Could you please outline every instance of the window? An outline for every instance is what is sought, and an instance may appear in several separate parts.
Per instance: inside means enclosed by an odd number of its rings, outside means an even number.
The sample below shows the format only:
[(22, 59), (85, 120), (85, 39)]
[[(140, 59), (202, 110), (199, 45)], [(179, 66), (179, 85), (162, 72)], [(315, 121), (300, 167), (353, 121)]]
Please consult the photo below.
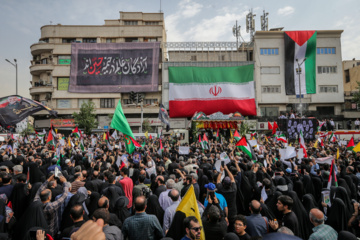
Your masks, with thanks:
[(322, 93), (337, 93), (338, 91), (338, 86), (336, 85), (321, 85), (319, 86), (320, 90), (319, 92)]
[(159, 25), (159, 22), (153, 21), (149, 22), (145, 22), (145, 25)]
[(280, 67), (276, 66), (278, 67), (261, 67), (260, 71), (262, 75), (263, 74), (280, 74)]
[(124, 25), (138, 25), (138, 21), (124, 21)]
[(81, 108), (82, 104), (88, 102), (92, 100), (90, 99), (78, 99), (78, 108)]
[(83, 38), (83, 43), (96, 43), (97, 41), (97, 39), (95, 38)]
[(194, 55), (190, 57), (192, 58), (189, 60), (193, 61), (197, 61), (197, 57), (198, 56)]
[(40, 95), (34, 95), (33, 98), (35, 101), (40, 101)]
[(62, 43), (69, 43), (76, 42), (76, 38), (63, 38), (62, 41)]
[(58, 56), (58, 64), (63, 65), (69, 65), (71, 62), (71, 56)]
[(144, 102), (143, 103), (144, 105), (147, 104), (149, 105), (154, 104), (158, 102), (158, 99), (145, 99), (143, 100)]
[(277, 48), (260, 48), (260, 55), (278, 55), (279, 53), (279, 49)]
[(125, 42), (138, 42), (138, 38), (125, 38)]
[(318, 66), (318, 74), (330, 74), (337, 73), (337, 66)]
[(281, 86), (277, 85), (274, 85), (270, 86), (262, 86), (262, 93), (281, 93)]
[(221, 61), (225, 61), (225, 55), (220, 55), (219, 57), (218, 55), (218, 60)]
[(316, 107), (316, 109), (317, 113), (321, 116), (328, 115), (332, 115), (330, 116), (334, 115), (334, 107)]
[(43, 39), (42, 39), (38, 42), (43, 43), (49, 43), (49, 38), (45, 38)]
[(114, 108), (115, 106), (115, 99), (100, 99), (100, 108)]
[(317, 54), (334, 54), (336, 53), (335, 48), (327, 47), (320, 47), (322, 48), (317, 48)]
[(346, 70), (344, 71), (345, 75), (345, 79), (346, 83), (349, 83), (350, 81), (350, 77), (349, 70)]
[(260, 110), (261, 112), (261, 116), (268, 117), (277, 117), (279, 114), (278, 115), (279, 109), (278, 107), (261, 107)]
[(71, 100), (67, 99), (58, 99), (57, 102), (57, 108), (71, 108)]
[(144, 42), (155, 42), (158, 40), (155, 38), (144, 38)]
[(66, 91), (68, 90), (69, 82), (69, 77), (58, 77), (57, 80), (58, 80), (57, 85), (57, 89), (60, 90)]
[(123, 104), (125, 105), (132, 104), (133, 103), (131, 99), (123, 99)]
[(106, 38), (106, 43), (115, 43), (116, 42), (116, 38)]

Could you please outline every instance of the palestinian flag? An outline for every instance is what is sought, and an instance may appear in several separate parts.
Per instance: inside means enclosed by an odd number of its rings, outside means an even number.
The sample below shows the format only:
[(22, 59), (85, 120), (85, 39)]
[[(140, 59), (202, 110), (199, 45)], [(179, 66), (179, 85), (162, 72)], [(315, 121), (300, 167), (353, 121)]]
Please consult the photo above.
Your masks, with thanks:
[(163, 153), (164, 149), (161, 138), (159, 140), (160, 147), (159, 145), (158, 154), (162, 155), (161, 154)]
[(307, 158), (307, 154), (306, 147), (302, 131), (300, 129), (299, 140), (300, 147), (303, 151), (304, 158)]
[(274, 121), (272, 132), (272, 134), (275, 134), (278, 127), (277, 123), (275, 122)]
[(142, 146), (134, 139), (134, 136), (127, 120), (123, 112), (121, 105), (121, 100), (119, 100), (113, 118), (111, 122), (111, 127), (123, 133), (126, 140), (125, 144), (126, 148), (126, 151), (130, 154), (134, 153), (135, 147), (140, 147)]
[(237, 130), (235, 130), (235, 132), (233, 136), (234, 136), (236, 142), (238, 142), (241, 138), (241, 137)]
[(239, 148), (250, 157), (251, 160), (252, 158), (252, 154), (251, 147), (246, 140), (246, 138), (244, 135), (236, 144), (237, 147)]
[(336, 137), (334, 133), (332, 133), (329, 139), (329, 142), (333, 142), (332, 143), (336, 142), (337, 138), (336, 140)]
[(43, 132), (37, 133), (39, 132), (35, 131), (36, 136), (40, 138), (43, 138), (46, 134), (45, 128), (44, 130), (43, 128)]
[(338, 186), (338, 185), (335, 169), (335, 160), (333, 159), (330, 170), (330, 174), (329, 175), (327, 189), (330, 189), (333, 183), (332, 183), (334, 180), (334, 184), (337, 188)]
[(254, 64), (232, 67), (169, 67), (169, 109), (171, 118), (184, 117), (191, 117), (197, 111), (201, 111), (207, 114), (212, 114), (220, 111), (225, 114), (233, 113), (237, 111), (246, 116), (256, 116), (255, 90), (254, 85)]
[(146, 142), (144, 140), (143, 143), (141, 145), (142, 148), (144, 148), (146, 144)]
[(82, 139), (81, 137), (80, 142), (79, 144), (82, 151), (85, 151), (84, 143), (83, 142), (83, 137)]
[(316, 94), (316, 45), (317, 31), (285, 31), (284, 41), (285, 43), (285, 85), (286, 95), (300, 95), (299, 82), (299, 74), (296, 70), (299, 64), (304, 63), (300, 66), (301, 70), (300, 75), (301, 94)]
[(348, 143), (347, 146), (347, 150), (353, 151), (351, 150), (353, 150), (355, 146), (353, 136)]
[(257, 135), (257, 132), (253, 132), (252, 134), (251, 132), (251, 138), (252, 140), (256, 139)]
[(287, 143), (287, 140), (285, 135), (283, 134), (279, 135), (281, 136), (276, 137), (276, 140), (279, 141), (284, 142), (282, 143)]
[(47, 139), (46, 144), (50, 144), (51, 145), (55, 148), (55, 146), (56, 146), (54, 137), (52, 131), (49, 131), (49, 134)]
[(77, 126), (72, 132), (76, 138), (80, 138), (81, 135), (79, 130)]
[[(185, 229), (183, 226), (183, 222), (185, 218), (191, 216), (195, 216), (199, 222), (200, 226), (203, 226), (202, 222), (201, 217), (199, 210), (198, 203), (196, 198), (195, 191), (193, 185), (190, 185), (190, 186), (177, 208), (170, 227), (166, 235), (166, 237), (176, 240), (179, 240), (186, 234)], [(199, 240), (205, 240), (204, 228), (203, 230), (202, 228), (200, 238)]]
[(205, 133), (204, 132), (203, 139), (203, 144), (205, 148), (205, 149), (209, 149), (209, 141)]
[(317, 133), (320, 132), (321, 128), (325, 123), (325, 121), (321, 123), (317, 128)]
[(273, 127), (269, 121), (268, 122), (268, 130), (272, 130), (273, 128)]
[(216, 141), (220, 142), (219, 141), (220, 139), (219, 130), (220, 129), (217, 129), (216, 137)]

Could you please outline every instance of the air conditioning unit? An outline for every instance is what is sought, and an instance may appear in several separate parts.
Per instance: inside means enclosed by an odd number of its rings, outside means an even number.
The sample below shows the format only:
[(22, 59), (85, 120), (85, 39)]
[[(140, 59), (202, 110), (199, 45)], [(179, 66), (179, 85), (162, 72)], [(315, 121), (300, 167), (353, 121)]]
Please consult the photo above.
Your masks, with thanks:
[(47, 93), (45, 97), (45, 100), (51, 100), (52, 94), (51, 93)]

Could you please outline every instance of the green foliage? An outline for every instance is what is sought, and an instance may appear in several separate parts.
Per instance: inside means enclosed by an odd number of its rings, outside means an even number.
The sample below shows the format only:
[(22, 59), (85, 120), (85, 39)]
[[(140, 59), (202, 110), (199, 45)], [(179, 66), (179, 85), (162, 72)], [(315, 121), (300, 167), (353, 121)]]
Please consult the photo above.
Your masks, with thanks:
[(22, 136), (29, 135), (34, 133), (34, 127), (29, 123), (27, 123), (27, 128), (23, 130), (20, 134)]
[(152, 131), (151, 123), (150, 123), (149, 119), (144, 119), (143, 122), (142, 127), (142, 131), (145, 132), (147, 131), (150, 132)]
[(353, 96), (352, 100), (358, 104), (360, 104), (360, 82), (357, 82), (358, 85), (357, 88), (359, 91), (353, 94)]
[(96, 119), (95, 108), (95, 104), (91, 101), (87, 101), (82, 104), (79, 113), (74, 112), (73, 114), (75, 121), (75, 122), (79, 127), (80, 128), (84, 128), (84, 132), (88, 135), (90, 135), (92, 130), (92, 129), (97, 128), (98, 123)]
[(239, 132), (240, 136), (244, 136), (249, 133), (250, 133), (250, 130), (253, 126), (254, 125), (247, 121), (248, 120), (247, 116), (244, 121), (243, 119), (242, 123), (241, 121)]

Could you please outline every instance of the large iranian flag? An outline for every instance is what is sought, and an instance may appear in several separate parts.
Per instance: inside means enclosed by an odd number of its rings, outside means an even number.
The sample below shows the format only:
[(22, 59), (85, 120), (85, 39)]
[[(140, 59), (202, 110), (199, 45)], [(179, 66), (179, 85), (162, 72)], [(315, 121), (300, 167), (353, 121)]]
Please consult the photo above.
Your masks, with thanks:
[(233, 113), (237, 111), (244, 115), (256, 115), (255, 92), (254, 87), (253, 72), (254, 64), (235, 67), (169, 67), (169, 109), (171, 118), (182, 117), (192, 117), (197, 112), (203, 112), (206, 114), (211, 114), (219, 111), (225, 114)]
[(287, 95), (300, 95), (299, 86), (299, 74), (297, 73), (298, 63), (301, 64), (304, 60), (304, 62), (301, 66), (300, 83), (301, 81), (301, 94), (316, 94), (316, 45), (317, 31), (286, 31), (284, 36), (285, 48), (285, 87)]

